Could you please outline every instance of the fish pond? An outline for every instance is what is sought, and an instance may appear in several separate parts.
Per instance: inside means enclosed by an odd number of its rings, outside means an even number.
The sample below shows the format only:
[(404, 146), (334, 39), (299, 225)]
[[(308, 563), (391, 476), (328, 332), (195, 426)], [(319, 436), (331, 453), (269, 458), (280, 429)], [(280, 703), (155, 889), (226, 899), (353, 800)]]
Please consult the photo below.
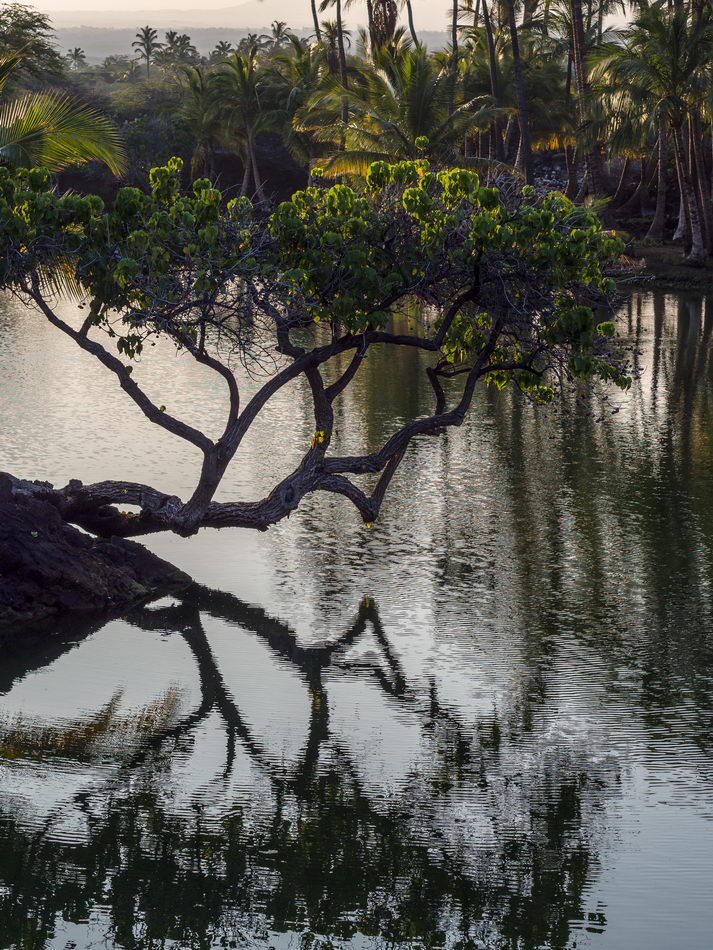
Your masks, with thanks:
[[(196, 579), (187, 591), (108, 618), (65, 619), (41, 638), (15, 638), (0, 651), (0, 949), (28, 950), (256, 947), (296, 950), (347, 948), (706, 950), (713, 928), (713, 305), (702, 296), (635, 292), (622, 300), (618, 329), (635, 344), (642, 375), (629, 393), (584, 396), (555, 410), (533, 408), (513, 393), (483, 387), (463, 428), (413, 444), (393, 484), (379, 523), (367, 530), (346, 500), (322, 493), (268, 533), (204, 531), (192, 539), (152, 536), (146, 545)], [(132, 478), (184, 496), (201, 460), (143, 418), (106, 371), (17, 301), (0, 298), (0, 469), (62, 485), (70, 479)], [(432, 395), (416, 354), (372, 354), (337, 407), (335, 438), (340, 450), (373, 451), (402, 422), (430, 409)], [(257, 498), (298, 459), (313, 430), (310, 395), (295, 384), (271, 401), (226, 480), (223, 497)], [(158, 346), (136, 370), (152, 393), (188, 421), (217, 430), (222, 417), (223, 389), (169, 347)]]

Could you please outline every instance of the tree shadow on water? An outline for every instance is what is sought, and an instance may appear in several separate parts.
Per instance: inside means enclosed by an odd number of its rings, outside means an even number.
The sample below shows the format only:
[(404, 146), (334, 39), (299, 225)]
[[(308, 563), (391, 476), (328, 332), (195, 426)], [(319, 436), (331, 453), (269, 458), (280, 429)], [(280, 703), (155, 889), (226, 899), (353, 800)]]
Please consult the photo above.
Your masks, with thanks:
[[(84, 832), (73, 836), (54, 832), (50, 822), (32, 826), (4, 800), (0, 780), (0, 947), (34, 950), (67, 933), (78, 947), (96, 944), (130, 948), (274, 945), (280, 934), (292, 935), (290, 946), (331, 946), (351, 942), (380, 946), (536, 948), (571, 946), (573, 921), (582, 921), (596, 863), (585, 801), (601, 795), (580, 763), (556, 759), (548, 762), (539, 793), (525, 800), (520, 820), (507, 823), (508, 794), (498, 773), (501, 741), (493, 728), (486, 734), (468, 730), (441, 701), (434, 682), (423, 696), (408, 680), (373, 601), (364, 598), (347, 630), (321, 647), (303, 647), (289, 626), (228, 594), (194, 586), (172, 604), (138, 608), (123, 618), (139, 629), (182, 636), (192, 653), (200, 686), (199, 704), (183, 715), (169, 702), (115, 756), (115, 769), (74, 796), (74, 805), (84, 817)], [(250, 723), (222, 672), (205, 629), (206, 617), (242, 628), (267, 646), (274, 659), (295, 670), (309, 695), (309, 722), (301, 752), (292, 766), (271, 753), (268, 742)], [(414, 718), (431, 745), (430, 767), (414, 774), (390, 800), (378, 797), (365, 782), (352, 754), (330, 725), (329, 686), (340, 676), (366, 677), (402, 715)], [(170, 807), (173, 761), (178, 751), (200, 741), (200, 728), (217, 720), (225, 736), (224, 760), (215, 781), (227, 797), (219, 818), (210, 818), (199, 796), (179, 811)], [(496, 833), (480, 844), (481, 823), (474, 821), (449, 838), (446, 826), (457, 826), (456, 803), (478, 800)], [(238, 757), (246, 758), (264, 782), (247, 802), (229, 800)], [(73, 744), (63, 739), (64, 757), (83, 763), (80, 746), (113, 729), (110, 709)], [(25, 749), (16, 729), (13, 762), (30, 758), (38, 737), (28, 733)], [(59, 640), (52, 651), (34, 655), (27, 668), (39, 669), (62, 652)], [(348, 653), (367, 637), (377, 647), (356, 660)], [(602, 929), (604, 919), (591, 919), (590, 930)], [(508, 825), (522, 830), (497, 834)]]

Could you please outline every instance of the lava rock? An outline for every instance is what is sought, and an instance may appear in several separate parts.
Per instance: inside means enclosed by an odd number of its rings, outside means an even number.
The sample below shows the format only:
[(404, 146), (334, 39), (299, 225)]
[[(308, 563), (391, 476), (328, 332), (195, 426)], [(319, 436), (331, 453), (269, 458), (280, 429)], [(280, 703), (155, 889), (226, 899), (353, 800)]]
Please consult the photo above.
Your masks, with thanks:
[(55, 508), (47, 502), (29, 498), (19, 500), (0, 490), (0, 632), (6, 634), (18, 628), (70, 612), (105, 611), (131, 605), (157, 595), (183, 589), (191, 583), (191, 578), (138, 543), (119, 538), (97, 539), (66, 523)]

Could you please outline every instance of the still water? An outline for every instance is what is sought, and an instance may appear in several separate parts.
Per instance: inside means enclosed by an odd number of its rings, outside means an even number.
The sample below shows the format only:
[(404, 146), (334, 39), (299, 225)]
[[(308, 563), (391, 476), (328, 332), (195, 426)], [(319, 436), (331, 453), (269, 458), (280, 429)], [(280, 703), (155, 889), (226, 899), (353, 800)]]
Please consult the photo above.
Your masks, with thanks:
[[(274, 947), (278, 950), (337, 947), (576, 948), (603, 950), (705, 950), (713, 932), (713, 304), (696, 297), (634, 293), (621, 307), (620, 330), (638, 343), (643, 375), (631, 393), (551, 412), (533, 409), (512, 394), (483, 390), (464, 429), (413, 445), (395, 481), (381, 521), (369, 532), (345, 499), (320, 495), (266, 535), (236, 530), (149, 539), (148, 546), (194, 576), (194, 589), (115, 618), (65, 623), (39, 643), (9, 644), (0, 653), (0, 948)], [(5, 297), (0, 303), (0, 469), (61, 484), (70, 479), (133, 478), (185, 496), (198, 469), (198, 457), (145, 421), (102, 370), (33, 314)], [(369, 357), (337, 413), (337, 448), (371, 451), (401, 422), (431, 408), (428, 387), (409, 354)], [(271, 403), (223, 490), (223, 497), (257, 498), (298, 459), (313, 430), (308, 394), (296, 385)], [(170, 410), (210, 430), (220, 429), (224, 393), (218, 383), (167, 347), (157, 347), (136, 373)]]

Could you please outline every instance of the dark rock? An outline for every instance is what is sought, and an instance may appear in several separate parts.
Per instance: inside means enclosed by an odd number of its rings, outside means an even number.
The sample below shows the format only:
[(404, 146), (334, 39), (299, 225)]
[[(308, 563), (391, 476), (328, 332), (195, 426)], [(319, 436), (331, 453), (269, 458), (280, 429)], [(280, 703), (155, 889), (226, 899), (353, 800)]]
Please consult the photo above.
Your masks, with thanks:
[(192, 582), (188, 576), (135, 542), (122, 539), (96, 539), (67, 524), (51, 504), (35, 499), (12, 500), (5, 486), (0, 483), (0, 632), (41, 621), (66, 612), (105, 611), (131, 605), (161, 593), (182, 589)]

